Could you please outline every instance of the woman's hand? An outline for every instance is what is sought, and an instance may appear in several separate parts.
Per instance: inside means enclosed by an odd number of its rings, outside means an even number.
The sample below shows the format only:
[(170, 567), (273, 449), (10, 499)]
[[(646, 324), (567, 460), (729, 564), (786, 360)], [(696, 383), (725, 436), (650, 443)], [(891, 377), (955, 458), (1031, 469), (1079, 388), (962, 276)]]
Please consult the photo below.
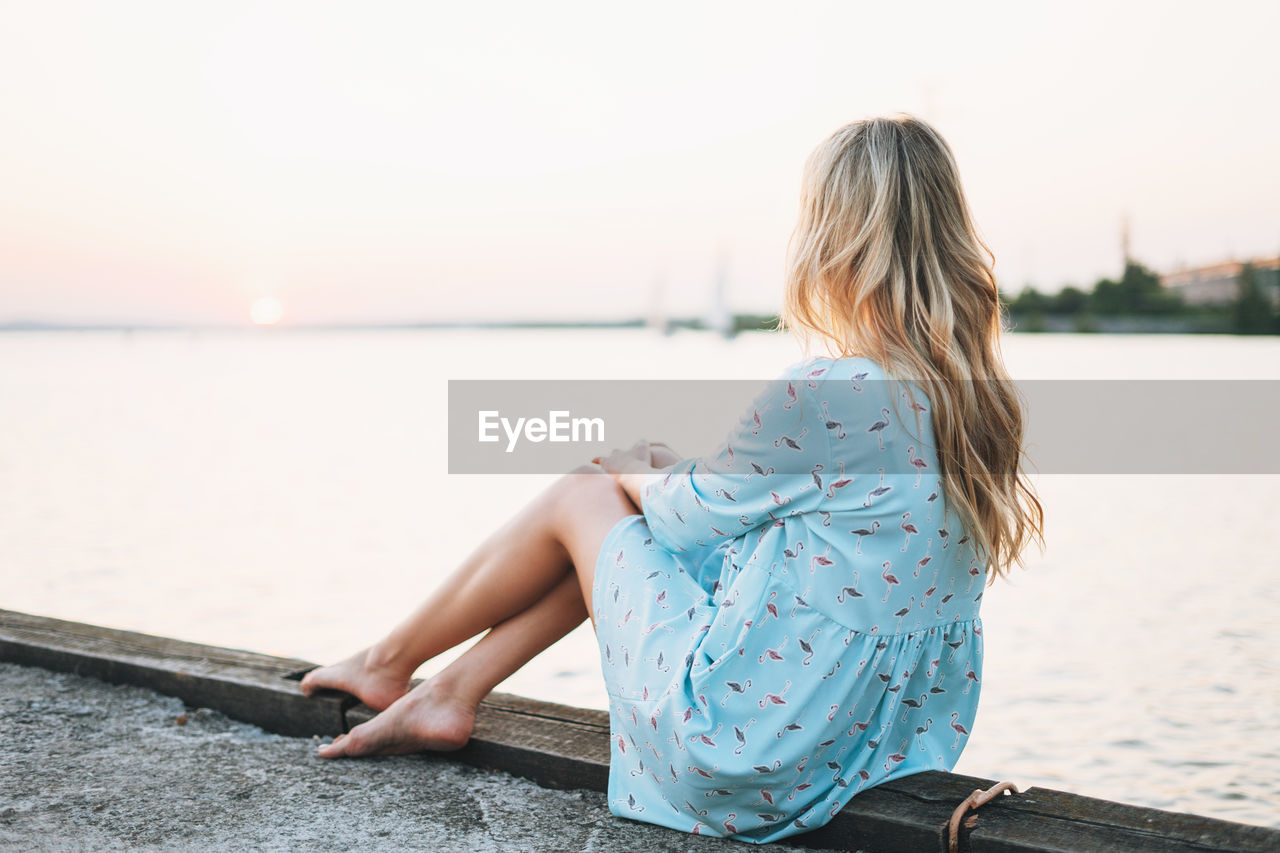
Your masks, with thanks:
[(614, 450), (610, 454), (591, 460), (613, 475), (641, 470), (633, 460), (644, 463), (646, 469), (663, 469), (671, 466), (683, 458), (663, 442), (651, 443), (642, 439), (626, 450)]
[(626, 450), (616, 449), (605, 455), (592, 460), (607, 472), (616, 476), (622, 474), (649, 470), (655, 467), (652, 463), (651, 445), (644, 440), (640, 440)]
[(660, 457), (665, 459), (667, 455), (675, 456), (665, 445), (657, 446), (642, 440), (626, 450), (615, 450), (604, 456), (592, 460), (606, 472), (612, 475), (638, 510), (643, 510), (642, 499), (644, 489), (659, 471), (658, 467), (653, 464), (653, 452), (655, 448), (665, 454)]
[(655, 468), (667, 468), (679, 461), (683, 458), (668, 446), (665, 443), (657, 442), (649, 445), (650, 457), (650, 463)]

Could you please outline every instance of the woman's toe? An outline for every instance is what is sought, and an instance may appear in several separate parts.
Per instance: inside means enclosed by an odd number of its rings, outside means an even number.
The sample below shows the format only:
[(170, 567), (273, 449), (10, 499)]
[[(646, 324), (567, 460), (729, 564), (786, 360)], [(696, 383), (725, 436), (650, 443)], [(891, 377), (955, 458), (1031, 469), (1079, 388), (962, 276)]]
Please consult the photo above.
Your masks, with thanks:
[(359, 727), (351, 731), (342, 746), (342, 755), (349, 757), (357, 757), (380, 754), (383, 740), (377, 732), (372, 733), (359, 731)]
[(323, 676), (327, 667), (318, 667), (304, 674), (301, 680), (300, 685), (304, 692), (309, 695), (322, 686)]
[(318, 748), (319, 754), (324, 757), (339, 757), (346, 754), (346, 744), (347, 734), (339, 734), (330, 744), (321, 744)]

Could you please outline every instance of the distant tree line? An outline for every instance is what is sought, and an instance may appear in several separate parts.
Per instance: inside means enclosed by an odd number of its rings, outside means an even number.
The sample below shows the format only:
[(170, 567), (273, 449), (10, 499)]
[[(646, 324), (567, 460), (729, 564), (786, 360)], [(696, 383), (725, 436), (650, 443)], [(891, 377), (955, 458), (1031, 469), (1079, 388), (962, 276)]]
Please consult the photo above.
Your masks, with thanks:
[[(1097, 318), (1152, 317), (1202, 319), (1213, 322), (1213, 328), (1239, 334), (1280, 334), (1280, 305), (1252, 264), (1245, 264), (1237, 278), (1236, 295), (1230, 303), (1223, 305), (1193, 305), (1186, 303), (1179, 292), (1163, 287), (1156, 273), (1139, 262), (1129, 261), (1118, 280), (1107, 278), (1099, 279), (1089, 291), (1070, 285), (1054, 294), (1045, 294), (1028, 285), (1015, 295), (1000, 291), (1000, 298), (1020, 329), (1034, 331), (1044, 329), (1047, 317), (1069, 318), (1072, 330), (1095, 331)], [(777, 314), (739, 313), (733, 315), (730, 333), (777, 329)], [(668, 321), (670, 328), (707, 328), (702, 318), (684, 318)]]
[(1055, 294), (1044, 294), (1028, 285), (1013, 297), (1003, 292), (999, 295), (1011, 315), (1022, 318), (1027, 329), (1043, 328), (1045, 316), (1055, 315), (1073, 318), (1075, 330), (1090, 331), (1094, 317), (1197, 317), (1226, 319), (1231, 332), (1238, 334), (1280, 334), (1280, 309), (1252, 264), (1245, 264), (1237, 278), (1236, 296), (1227, 305), (1189, 305), (1178, 292), (1162, 287), (1156, 273), (1139, 262), (1129, 261), (1119, 281), (1108, 278), (1100, 279), (1088, 292), (1070, 285)]

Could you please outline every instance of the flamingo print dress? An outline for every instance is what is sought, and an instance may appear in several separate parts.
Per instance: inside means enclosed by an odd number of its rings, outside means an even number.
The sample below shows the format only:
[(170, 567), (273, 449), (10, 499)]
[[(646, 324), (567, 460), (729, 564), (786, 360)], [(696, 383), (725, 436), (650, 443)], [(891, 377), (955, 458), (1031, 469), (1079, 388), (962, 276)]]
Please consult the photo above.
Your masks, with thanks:
[(913, 384), (891, 382), (873, 360), (854, 357), (802, 361), (766, 387), (714, 455), (680, 461), (644, 491), (641, 514), (622, 519), (607, 535), (595, 570), (593, 607), (602, 668), (610, 699), (611, 745), (608, 797), (612, 814), (688, 831), (764, 843), (827, 823), (856, 793), (896, 777), (954, 766), (972, 728), (980, 687), (982, 648), (979, 608), (986, 577), (983, 561), (942, 496), (926, 396)]

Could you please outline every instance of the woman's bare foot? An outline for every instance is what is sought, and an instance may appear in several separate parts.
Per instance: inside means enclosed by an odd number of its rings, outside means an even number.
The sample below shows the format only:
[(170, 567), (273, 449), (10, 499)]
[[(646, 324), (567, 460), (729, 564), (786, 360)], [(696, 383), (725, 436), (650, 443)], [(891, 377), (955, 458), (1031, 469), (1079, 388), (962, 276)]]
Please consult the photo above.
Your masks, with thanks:
[(305, 696), (312, 696), (317, 689), (332, 689), (350, 693), (374, 710), (383, 711), (408, 692), (411, 673), (407, 674), (375, 662), (372, 649), (366, 649), (337, 664), (316, 669), (306, 674), (301, 681), (301, 689)]
[(371, 720), (338, 737), (332, 743), (319, 746), (319, 755), (327, 758), (406, 754), (425, 750), (446, 751), (459, 749), (468, 741), (473, 730), (477, 703), (469, 701), (432, 679), (420, 684)]

